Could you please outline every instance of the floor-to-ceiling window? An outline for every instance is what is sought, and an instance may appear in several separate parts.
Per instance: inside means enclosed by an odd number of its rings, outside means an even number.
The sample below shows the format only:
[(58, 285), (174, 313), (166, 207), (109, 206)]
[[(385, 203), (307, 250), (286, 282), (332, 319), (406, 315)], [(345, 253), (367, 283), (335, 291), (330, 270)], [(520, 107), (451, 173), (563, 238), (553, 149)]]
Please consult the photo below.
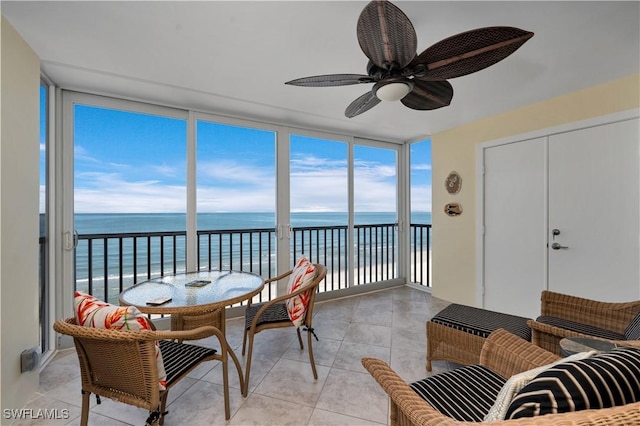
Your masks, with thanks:
[[(198, 120), (196, 126), (196, 185), (197, 189), (196, 198), (198, 241), (198, 269), (233, 269), (254, 272), (266, 277), (274, 276), (276, 269), (276, 172), (276, 131), (202, 120)], [(275, 288), (266, 288), (266, 297), (275, 296)]]
[(40, 235), (39, 240), (40, 253), (39, 258), (39, 310), (40, 332), (40, 344), (42, 352), (46, 352), (50, 346), (50, 298), (49, 261), (50, 246), (49, 233), (48, 183), (49, 137), (49, 90), (48, 86), (45, 82), (41, 82), (40, 87), (40, 121), (39, 138), (40, 148), (39, 191), (40, 195), (39, 200)]
[[(354, 286), (392, 281), (396, 284), (407, 274), (399, 257), (403, 231), (399, 225), (400, 185), (400, 145), (296, 129), (80, 93), (63, 91), (63, 104), (61, 168), (63, 179), (61, 197), (65, 219), (61, 221), (64, 271), (61, 282), (68, 283), (64, 291), (84, 290), (113, 303), (124, 288), (145, 279), (195, 269), (235, 269), (254, 272), (268, 278), (289, 269), (300, 255), (327, 266), (330, 272), (319, 291), (356, 290)], [(284, 289), (268, 288), (260, 297), (271, 299)]]
[(154, 276), (186, 270), (185, 240), (186, 206), (186, 119), (126, 109), (130, 104), (102, 105), (75, 103), (73, 107), (73, 149), (74, 153), (73, 198), (73, 217), (74, 229), (80, 237), (75, 250), (75, 281), (76, 289), (88, 292), (116, 304), (119, 292), (134, 283)]
[(410, 230), (411, 252), (409, 282), (417, 283), (426, 286), (431, 286), (431, 250), (432, 184), (431, 157), (431, 139), (415, 142), (410, 145), (410, 189), (411, 223)]
[(397, 148), (387, 147), (354, 145), (354, 164), (353, 168), (354, 180), (354, 208), (355, 216), (354, 225), (355, 274), (354, 283), (358, 285), (392, 279), (397, 277), (397, 261), (398, 247), (397, 224), (398, 220), (397, 211), (397, 167), (398, 157)]
[(321, 285), (321, 291), (332, 291), (348, 287), (349, 245), (350, 237), (348, 232), (349, 214), (348, 144), (344, 141), (294, 134), (290, 138), (290, 212), (292, 260), (304, 255), (315, 263), (321, 263), (327, 266), (328, 271), (327, 278)]

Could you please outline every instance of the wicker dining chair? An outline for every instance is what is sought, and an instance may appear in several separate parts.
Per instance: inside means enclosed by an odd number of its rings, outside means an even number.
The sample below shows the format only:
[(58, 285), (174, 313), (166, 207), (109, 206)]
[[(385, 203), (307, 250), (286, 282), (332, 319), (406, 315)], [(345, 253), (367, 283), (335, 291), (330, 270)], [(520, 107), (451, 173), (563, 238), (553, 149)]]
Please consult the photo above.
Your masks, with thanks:
[[(192, 370), (205, 361), (217, 360), (222, 362), (225, 412), (225, 419), (230, 419), (228, 372), (228, 348), (226, 340), (220, 330), (212, 326), (205, 326), (186, 331), (122, 330), (91, 328), (78, 325), (75, 318), (55, 321), (54, 328), (57, 332), (73, 337), (81, 372), (82, 402), (81, 425), (85, 426), (88, 422), (90, 393), (96, 394), (99, 402), (101, 396), (149, 410), (147, 425), (163, 424), (168, 393), (171, 387), (183, 378)], [(203, 339), (214, 335), (220, 340), (220, 353), (211, 348), (190, 344), (177, 343), (178, 341)], [(160, 390), (158, 366), (156, 360), (155, 342), (159, 343), (167, 377), (166, 390)], [(243, 379), (239, 371), (240, 383)]]
[[(300, 295), (306, 292), (309, 301), (303, 322), (305, 331), (307, 331), (307, 342), (309, 358), (314, 378), (318, 378), (313, 354), (312, 341), (312, 335), (316, 337), (312, 325), (313, 308), (318, 285), (326, 277), (327, 269), (323, 264), (314, 264), (315, 274), (312, 280), (307, 284), (290, 293), (261, 304), (252, 304), (250, 300), (245, 313), (245, 328), (243, 340), (242, 355), (245, 355), (246, 344), (248, 339), (248, 347), (243, 393), (245, 397), (248, 391), (254, 336), (263, 330), (295, 326), (287, 314), (285, 301)], [(294, 272), (292, 270), (278, 276), (265, 281), (265, 285), (287, 278)], [(296, 329), (301, 350), (304, 349), (300, 328)]]

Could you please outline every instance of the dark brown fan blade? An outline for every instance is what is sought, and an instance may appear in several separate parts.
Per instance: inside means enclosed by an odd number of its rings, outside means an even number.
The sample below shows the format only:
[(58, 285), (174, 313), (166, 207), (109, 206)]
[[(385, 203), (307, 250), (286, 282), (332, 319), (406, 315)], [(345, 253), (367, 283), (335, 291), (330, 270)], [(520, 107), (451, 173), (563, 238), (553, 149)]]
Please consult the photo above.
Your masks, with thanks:
[(369, 91), (355, 100), (346, 108), (345, 113), (345, 117), (352, 118), (369, 110), (381, 102), (373, 93), (374, 92)]
[(357, 37), (361, 48), (367, 57), (376, 65), (384, 70), (403, 68), (415, 58), (417, 47), (417, 38), (415, 30), (409, 19), (398, 7), (387, 1), (372, 1), (362, 10), (357, 23)]
[(332, 74), (330, 75), (324, 75), (301, 78), (285, 82), (285, 84), (298, 86), (311, 87), (320, 87), (341, 86), (376, 82), (375, 80), (367, 75), (351, 74)]
[(419, 78), (433, 80), (442, 80), (459, 77), (479, 71), (500, 61), (515, 51), (534, 35), (534, 33), (513, 27), (487, 27), (464, 32), (445, 39), (431, 46), (415, 58), (411, 65), (425, 64), (428, 70), (425, 76)]
[(453, 89), (450, 83), (446, 81), (425, 81), (414, 78), (413, 83), (414, 83), (413, 90), (401, 100), (404, 105), (415, 110), (430, 110), (448, 106), (452, 100), (453, 94)]

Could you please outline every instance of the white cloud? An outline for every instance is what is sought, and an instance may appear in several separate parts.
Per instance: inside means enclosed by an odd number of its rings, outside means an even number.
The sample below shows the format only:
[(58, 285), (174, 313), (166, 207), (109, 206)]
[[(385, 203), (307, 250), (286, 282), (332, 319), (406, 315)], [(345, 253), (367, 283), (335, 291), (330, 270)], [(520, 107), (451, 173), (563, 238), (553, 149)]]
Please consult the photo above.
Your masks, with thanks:
[(431, 185), (411, 185), (411, 206), (412, 210), (417, 211), (432, 211), (432, 189)]
[(124, 213), (145, 212), (182, 212), (186, 210), (186, 187), (176, 185), (163, 185), (157, 180), (151, 180), (131, 182), (124, 180), (119, 174), (94, 172), (83, 174), (83, 179), (87, 182), (85, 186), (75, 188), (74, 195), (75, 213), (111, 213), (120, 212)]
[[(78, 213), (184, 212), (186, 208), (186, 189), (184, 185), (167, 185), (156, 179), (132, 180), (119, 173), (93, 172), (78, 174), (76, 182), (84, 182), (75, 189), (75, 206)], [(198, 173), (201, 180), (206, 176), (207, 184), (198, 187), (198, 210), (202, 212), (253, 212), (274, 211), (276, 203), (275, 177), (271, 168), (244, 165), (229, 161), (200, 163)], [(347, 210), (347, 171), (345, 161), (324, 160), (318, 157), (305, 157), (291, 162), (291, 210), (297, 212), (342, 212)], [(394, 211), (396, 207), (395, 193), (396, 189), (395, 168), (387, 165), (359, 162), (355, 175), (355, 202), (357, 211)], [(412, 187), (413, 202), (421, 211), (426, 205), (431, 208), (431, 187), (426, 185)], [(175, 168), (163, 165), (158, 167), (158, 175), (175, 173)]]
[(91, 164), (91, 167), (101, 166), (108, 169), (115, 168), (129, 169), (132, 167), (130, 165), (122, 163), (106, 162), (95, 157), (90, 154), (88, 150), (81, 146), (75, 144), (74, 149), (74, 160), (78, 165), (82, 162), (86, 162)]
[(293, 155), (291, 159), (291, 171), (306, 171), (319, 169), (323, 170), (330, 169), (345, 169), (347, 165), (346, 160), (332, 160), (311, 155)]
[(230, 188), (207, 188), (198, 190), (198, 211), (203, 212), (256, 212), (275, 211), (275, 189), (268, 190), (240, 191)]
[(83, 147), (79, 145), (75, 145), (74, 148), (74, 161), (86, 161), (92, 163), (101, 163), (101, 161), (94, 157), (90, 155), (88, 150), (87, 150)]
[(151, 170), (158, 175), (170, 177), (176, 177), (181, 170), (183, 170), (183, 168), (181, 168), (164, 164), (160, 165), (155, 165), (151, 166)]
[(411, 170), (416, 171), (426, 170), (430, 171), (432, 169), (431, 164), (426, 163), (423, 163), (419, 164), (412, 164), (411, 169)]
[(233, 161), (226, 160), (217, 162), (198, 162), (198, 176), (203, 180), (215, 182), (225, 182), (249, 184), (260, 185), (267, 181), (274, 181), (273, 172), (267, 168), (243, 164)]
[(39, 213), (45, 213), (46, 203), (46, 186), (44, 185), (40, 185), (39, 190)]

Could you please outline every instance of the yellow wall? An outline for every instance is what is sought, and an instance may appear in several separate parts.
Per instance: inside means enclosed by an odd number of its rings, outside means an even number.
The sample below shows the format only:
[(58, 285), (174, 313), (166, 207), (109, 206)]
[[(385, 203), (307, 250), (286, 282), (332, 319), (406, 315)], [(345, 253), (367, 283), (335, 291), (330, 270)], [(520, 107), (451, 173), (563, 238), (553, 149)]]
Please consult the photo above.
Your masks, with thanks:
[[(439, 133), (432, 136), (433, 208), (433, 295), (452, 302), (476, 306), (476, 152), (479, 143), (516, 135), (640, 107), (640, 74), (635, 74), (624, 78), (538, 103)], [(446, 192), (444, 182), (448, 174), (455, 170), (462, 176), (462, 191), (452, 196)], [(443, 209), (450, 201), (462, 204), (463, 214), (457, 217), (446, 216)]]
[(39, 94), (40, 66), (39, 59), (3, 16), (1, 25), (0, 90), (0, 117), (1, 123), (0, 142), (0, 270), (1, 382), (1, 409), (21, 409), (39, 385), (39, 371), (20, 373), (20, 352), (39, 345), (38, 283), (39, 191)]

